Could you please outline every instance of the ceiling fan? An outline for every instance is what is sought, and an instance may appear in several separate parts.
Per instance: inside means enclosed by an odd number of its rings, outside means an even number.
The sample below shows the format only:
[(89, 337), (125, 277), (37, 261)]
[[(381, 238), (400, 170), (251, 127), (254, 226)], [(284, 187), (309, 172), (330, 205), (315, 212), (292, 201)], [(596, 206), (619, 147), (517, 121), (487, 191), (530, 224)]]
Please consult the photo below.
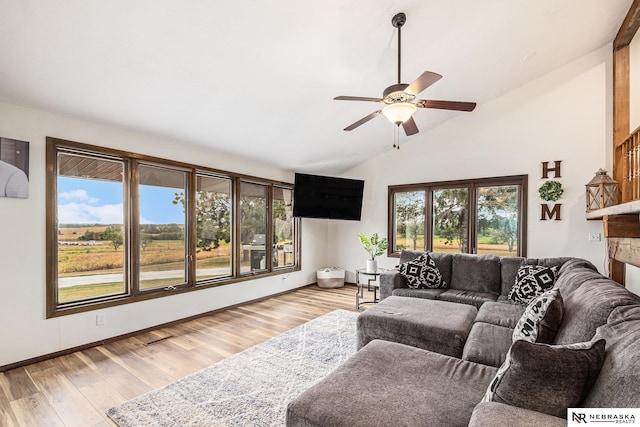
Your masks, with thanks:
[(475, 109), (477, 103), (471, 102), (415, 99), (418, 94), (443, 77), (435, 72), (426, 71), (410, 84), (401, 83), (401, 29), (406, 21), (406, 14), (398, 13), (392, 19), (392, 25), (398, 29), (398, 83), (390, 86), (384, 90), (382, 98), (347, 96), (337, 96), (333, 100), (380, 102), (386, 104), (383, 108), (368, 115), (348, 126), (343, 130), (351, 131), (381, 114), (385, 116), (394, 124), (398, 126), (402, 125), (407, 136), (420, 132), (412, 116), (418, 108), (429, 108), (462, 111), (470, 112)]

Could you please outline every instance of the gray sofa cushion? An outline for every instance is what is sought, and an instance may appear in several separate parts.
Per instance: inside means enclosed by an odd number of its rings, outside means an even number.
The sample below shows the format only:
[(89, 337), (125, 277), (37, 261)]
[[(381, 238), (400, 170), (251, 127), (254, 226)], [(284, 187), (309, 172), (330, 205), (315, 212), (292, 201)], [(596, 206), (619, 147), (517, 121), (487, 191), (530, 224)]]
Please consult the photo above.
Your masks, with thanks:
[(578, 288), (567, 296), (560, 288), (564, 301), (564, 313), (562, 322), (555, 340), (556, 344), (567, 344), (591, 340), (598, 327), (606, 323), (609, 316), (615, 307), (640, 303), (640, 297), (633, 294), (612, 280), (599, 276), (599, 279), (590, 279), (586, 281)]
[(392, 295), (396, 296), (407, 297), (423, 298), (428, 299), (438, 299), (438, 296), (443, 293), (447, 289), (419, 289), (403, 288), (393, 289)]
[(444, 281), (448, 284), (450, 284), (452, 279), (452, 267), (453, 262), (454, 254), (438, 252), (431, 252), (430, 256), (433, 260), (438, 268), (441, 274)]
[(330, 374), (288, 404), (286, 419), (286, 426), (329, 426), (333, 427), (378, 426), (437, 426), (442, 427), (467, 426), (474, 407), (481, 399), (497, 369), (392, 342), (373, 341)]
[(565, 417), (567, 408), (577, 406), (585, 397), (595, 382), (603, 364), (605, 353), (605, 340), (560, 346), (532, 343), (522, 340), (517, 340), (512, 345), (503, 364), (499, 369), (483, 400), (487, 402), (494, 401), (540, 412), (559, 417)]
[(640, 407), (640, 396), (639, 392), (640, 378), (640, 305), (620, 306), (613, 310), (606, 325), (601, 326), (597, 331), (594, 339), (605, 339), (607, 343), (606, 357), (598, 379), (583, 403), (583, 407), (602, 407), (635, 408)]
[(495, 402), (480, 402), (474, 409), (469, 425), (469, 427), (489, 427), (506, 426), (529, 427), (538, 427), (542, 426), (549, 427), (566, 427), (568, 423), (566, 419), (553, 416), (530, 410)]
[(498, 296), (501, 291), (500, 268), (500, 259), (494, 255), (485, 255), (457, 254), (453, 257), (452, 270), (452, 276), (450, 284), (450, 289), (460, 289), (482, 293), (492, 293)]
[(562, 275), (565, 271), (572, 270), (579, 268), (585, 268), (597, 272), (597, 268), (590, 262), (587, 260), (579, 258), (566, 258), (566, 261), (560, 266), (559, 275)]
[(507, 296), (514, 283), (517, 272), (521, 265), (525, 263), (535, 263), (536, 259), (530, 259), (526, 260), (521, 257), (504, 257), (500, 259), (501, 277), (501, 295)]
[(413, 260), (417, 258), (425, 252), (423, 251), (403, 250), (402, 252), (401, 250), (399, 264), (402, 264)]
[(589, 268), (579, 266), (575, 268), (564, 268), (568, 265), (580, 265), (583, 263), (568, 261), (560, 270), (554, 287), (560, 290), (561, 293), (565, 299), (574, 291), (580, 287), (585, 281), (593, 279), (601, 279), (604, 277), (599, 273)]
[[(574, 260), (577, 258), (569, 257), (553, 257), (549, 258), (537, 258), (535, 262), (536, 265), (546, 266), (549, 267), (556, 266), (560, 268), (569, 260)], [(587, 261), (585, 261), (592, 266), (594, 266)]]
[(476, 308), (472, 306), (425, 299), (391, 296), (360, 314), (357, 320), (357, 349), (361, 348), (371, 341), (377, 339), (397, 342), (457, 357), (462, 355), (463, 348), (477, 312)]
[(513, 329), (482, 322), (476, 322), (471, 329), (463, 350), (462, 359), (491, 366), (498, 367), (504, 362), (507, 353), (512, 343)]
[(438, 295), (438, 299), (445, 301), (472, 305), (479, 308), (486, 302), (495, 302), (498, 296), (493, 293), (480, 292), (458, 289), (448, 289)]
[(509, 303), (505, 302), (485, 302), (479, 309), (475, 321), (476, 323), (480, 322), (487, 323), (510, 328), (513, 329), (522, 315), (526, 307), (519, 304)]
[(406, 287), (405, 281), (403, 276), (396, 270), (390, 270), (382, 273), (379, 278), (380, 294), (380, 300), (384, 300), (386, 298), (392, 295), (395, 289), (405, 289)]

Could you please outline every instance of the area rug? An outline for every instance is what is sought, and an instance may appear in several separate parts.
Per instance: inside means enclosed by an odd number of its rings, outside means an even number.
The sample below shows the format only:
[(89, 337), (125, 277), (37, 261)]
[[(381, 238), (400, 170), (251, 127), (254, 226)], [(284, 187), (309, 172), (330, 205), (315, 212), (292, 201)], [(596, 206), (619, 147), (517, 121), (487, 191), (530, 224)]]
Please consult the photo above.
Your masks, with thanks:
[(357, 313), (344, 310), (336, 310), (306, 323), (159, 389), (144, 394), (108, 410), (107, 415), (121, 427), (160, 426), (284, 426), (287, 404), (307, 388), (321, 379), (356, 352), (356, 323)]

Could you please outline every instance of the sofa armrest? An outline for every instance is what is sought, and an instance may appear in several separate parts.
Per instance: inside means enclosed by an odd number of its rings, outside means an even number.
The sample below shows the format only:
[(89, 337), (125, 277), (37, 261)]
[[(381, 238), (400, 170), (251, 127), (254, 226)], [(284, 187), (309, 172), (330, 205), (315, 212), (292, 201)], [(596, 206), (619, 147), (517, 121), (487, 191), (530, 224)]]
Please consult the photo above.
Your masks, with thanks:
[(380, 300), (382, 300), (389, 296), (391, 296), (394, 289), (401, 288), (406, 288), (406, 282), (404, 278), (398, 270), (391, 270), (383, 272), (380, 276), (379, 280), (380, 288)]
[(553, 427), (566, 427), (567, 420), (539, 412), (495, 402), (480, 402), (474, 409), (468, 427), (475, 427), (513, 426), (526, 427), (536, 427), (540, 426)]

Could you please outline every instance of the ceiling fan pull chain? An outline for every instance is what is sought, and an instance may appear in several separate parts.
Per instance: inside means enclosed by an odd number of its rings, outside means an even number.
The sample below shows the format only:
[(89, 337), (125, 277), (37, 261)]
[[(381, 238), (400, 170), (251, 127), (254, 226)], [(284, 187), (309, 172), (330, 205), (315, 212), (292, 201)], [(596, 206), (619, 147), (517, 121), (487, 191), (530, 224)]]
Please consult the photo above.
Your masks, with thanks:
[(394, 138), (393, 136), (394, 141), (393, 148), (396, 148), (394, 149), (398, 150), (400, 149), (399, 142), (399, 125), (396, 125), (394, 129)]

